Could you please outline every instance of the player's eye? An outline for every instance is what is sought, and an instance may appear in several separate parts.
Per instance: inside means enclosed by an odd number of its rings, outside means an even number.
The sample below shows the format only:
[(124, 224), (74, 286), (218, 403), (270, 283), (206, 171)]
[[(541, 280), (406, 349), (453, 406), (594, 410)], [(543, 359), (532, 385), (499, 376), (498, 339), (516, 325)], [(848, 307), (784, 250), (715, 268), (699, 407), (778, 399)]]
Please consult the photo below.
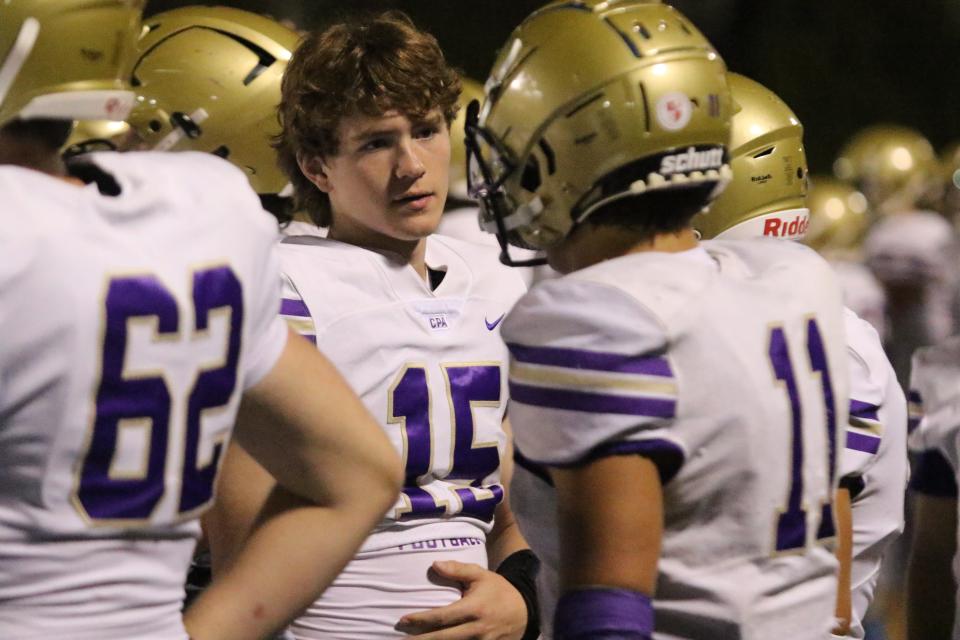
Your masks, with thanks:
[(440, 127), (436, 124), (429, 124), (427, 125), (421, 125), (414, 130), (414, 136), (419, 139), (429, 139), (439, 133)]
[(379, 150), (385, 148), (389, 145), (389, 141), (385, 138), (374, 138), (365, 142), (359, 149), (363, 152)]

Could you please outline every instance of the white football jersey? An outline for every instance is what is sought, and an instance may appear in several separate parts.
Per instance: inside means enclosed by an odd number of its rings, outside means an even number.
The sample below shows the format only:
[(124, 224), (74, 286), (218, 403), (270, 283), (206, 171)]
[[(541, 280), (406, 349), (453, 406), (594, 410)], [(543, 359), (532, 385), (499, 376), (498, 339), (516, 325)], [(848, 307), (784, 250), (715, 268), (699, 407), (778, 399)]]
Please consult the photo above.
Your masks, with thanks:
[(446, 274), (434, 291), (410, 266), (374, 251), (331, 240), (309, 237), (289, 238), (280, 246), (282, 268), (286, 281), (281, 313), (336, 364), (402, 454), (407, 472), (407, 487), (362, 551), (421, 540), (416, 526), (435, 521), (457, 521), (465, 525), (463, 536), (489, 530), (494, 507), (503, 499), (499, 479), (499, 451), (505, 443), (501, 424), (507, 405), (507, 354), (499, 333), (501, 320), (524, 290), (522, 282), (473, 244), (432, 235), (427, 242), (427, 265)]
[(886, 295), (881, 285), (866, 266), (857, 262), (838, 260), (829, 260), (839, 281), (843, 294), (845, 305), (854, 312), (857, 316), (866, 321), (876, 330), (882, 340), (886, 336), (887, 326), (887, 304)]
[[(523, 531), (543, 562), (540, 590), (546, 638), (558, 596), (558, 550), (555, 497), (545, 467), (582, 463), (603, 455), (642, 454), (657, 462), (664, 485), (664, 528), (655, 603), (655, 639), (700, 638), (715, 640), (822, 640), (833, 622), (836, 560), (827, 544), (834, 535), (830, 503), (837, 483), (836, 468), (847, 411), (847, 366), (840, 290), (827, 264), (807, 248), (770, 239), (745, 242), (713, 241), (681, 254), (650, 252), (620, 257), (536, 286), (511, 311), (502, 330), (511, 352), (511, 416), (518, 456), (510, 501)], [(613, 500), (630, 500), (628, 487)]]
[(849, 419), (840, 466), (840, 474), (852, 496), (853, 558), (851, 570), (852, 616), (850, 637), (864, 638), (862, 622), (873, 596), (884, 552), (902, 531), (904, 520), (904, 495), (909, 472), (906, 448), (907, 428), (906, 400), (891, 364), (884, 353), (878, 334), (870, 324), (846, 308), (844, 317), (849, 361), (850, 383)]
[(307, 236), (326, 237), (328, 233), (328, 229), (324, 227), (320, 227), (310, 222), (295, 219), (281, 226), (281, 233), (285, 236)]
[(241, 391), (259, 380), (273, 366), (285, 343), (286, 328), (276, 317), (281, 289), (275, 252), (276, 224), (260, 207), (242, 172), (208, 154), (93, 154), (91, 162), (111, 177), (119, 195), (102, 195), (94, 184), (82, 188), (28, 169), (0, 167), (0, 256), (0, 464), (0, 638), (185, 639), (180, 613), (184, 580), (199, 527), (197, 518), (210, 503), (222, 449), (231, 432)]
[(495, 508), (503, 499), (499, 466), (506, 438), (501, 425), (507, 403), (507, 350), (500, 337), (501, 321), (525, 288), (515, 271), (501, 265), (485, 247), (435, 235), (427, 238), (426, 263), (435, 273), (444, 272), (442, 281), (432, 289), (409, 264), (367, 249), (327, 239), (304, 237), (287, 238), (279, 250), (286, 282), (281, 311), (291, 326), (316, 344), (334, 362), (387, 433), (402, 458), (406, 471), (405, 487), (394, 506), (364, 544), (358, 557), (292, 628), (298, 638), (368, 638), (403, 637), (393, 628), (402, 614), (451, 603), (460, 597), (459, 590), (440, 590), (426, 583), (431, 557), (422, 551), (450, 547), (452, 560), (468, 548), (470, 561), (486, 565), (485, 549), (460, 541), (484, 539), (491, 527)]

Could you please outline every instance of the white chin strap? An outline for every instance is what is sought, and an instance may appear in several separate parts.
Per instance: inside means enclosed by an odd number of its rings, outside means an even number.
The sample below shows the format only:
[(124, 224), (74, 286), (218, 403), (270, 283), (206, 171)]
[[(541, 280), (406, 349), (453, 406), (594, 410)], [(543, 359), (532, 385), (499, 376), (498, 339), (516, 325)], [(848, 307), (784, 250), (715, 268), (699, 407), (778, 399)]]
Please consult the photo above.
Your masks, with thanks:
[(732, 227), (717, 235), (717, 239), (729, 240), (752, 239), (764, 237), (793, 240), (803, 240), (809, 225), (809, 209), (805, 208), (778, 211), (753, 218)]
[(0, 105), (2, 105), (10, 89), (13, 85), (36, 43), (40, 32), (40, 22), (35, 18), (29, 16), (23, 23), (12, 48), (0, 68)]

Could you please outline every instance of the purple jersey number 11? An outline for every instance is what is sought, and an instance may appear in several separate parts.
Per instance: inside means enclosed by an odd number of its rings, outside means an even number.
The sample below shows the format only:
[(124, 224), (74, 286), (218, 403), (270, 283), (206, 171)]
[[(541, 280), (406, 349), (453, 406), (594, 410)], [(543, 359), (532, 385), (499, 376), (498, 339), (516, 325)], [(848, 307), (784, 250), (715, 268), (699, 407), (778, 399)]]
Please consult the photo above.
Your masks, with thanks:
[[(483, 485), (482, 480), (497, 470), (500, 461), (497, 443), (475, 444), (475, 424), (472, 410), (474, 406), (499, 406), (501, 391), (501, 370), (499, 365), (441, 365), (446, 379), (453, 426), (452, 467), (438, 479), (449, 481), (462, 481), (465, 486), (454, 490), (462, 507), (460, 514), (489, 522), (503, 497), (503, 489), (499, 484)], [(410, 501), (410, 510), (403, 514), (402, 519), (443, 517), (447, 509), (419, 484), (437, 471), (432, 468), (434, 446), (430, 413), (430, 399), (426, 368), (418, 365), (403, 369), (389, 392), (388, 422), (401, 423), (406, 477), (403, 493)]]
[[(207, 332), (211, 313), (229, 310), (229, 330), (225, 354), (220, 366), (204, 370), (201, 360), (195, 363), (199, 371), (185, 404), (185, 429), (183, 442), (170, 443), (171, 408), (174, 404), (163, 370), (147, 375), (124, 375), (129, 321), (144, 320), (154, 323), (157, 339), (174, 338), (182, 331), (178, 301), (159, 280), (152, 276), (123, 277), (111, 280), (106, 297), (101, 379), (96, 394), (96, 413), (88, 447), (83, 458), (75, 501), (89, 519), (96, 521), (148, 520), (165, 494), (167, 453), (170, 444), (183, 448), (183, 460), (176, 513), (183, 514), (203, 506), (210, 500), (222, 445), (215, 445), (210, 461), (202, 467), (197, 466), (203, 410), (227, 405), (235, 390), (243, 320), (242, 287), (234, 272), (226, 266), (194, 272), (192, 298), (194, 313), (192, 334)], [(148, 428), (142, 473), (129, 477), (117, 477), (110, 472), (123, 424), (139, 423)], [(189, 346), (171, 342), (170, 349), (190, 350)]]
[[(784, 383), (789, 398), (792, 422), (791, 478), (787, 509), (780, 514), (777, 524), (776, 549), (779, 552), (806, 547), (807, 529), (807, 515), (803, 505), (803, 468), (804, 454), (802, 423), (802, 405), (784, 331), (780, 326), (771, 330), (769, 345), (769, 356), (777, 379)], [(821, 540), (835, 536), (833, 516), (831, 503), (836, 466), (836, 434), (837, 424), (833, 389), (822, 338), (815, 319), (809, 319), (806, 326), (807, 350), (811, 370), (820, 376), (824, 401), (828, 448), (826, 461), (829, 474), (828, 501), (823, 505), (816, 539)]]

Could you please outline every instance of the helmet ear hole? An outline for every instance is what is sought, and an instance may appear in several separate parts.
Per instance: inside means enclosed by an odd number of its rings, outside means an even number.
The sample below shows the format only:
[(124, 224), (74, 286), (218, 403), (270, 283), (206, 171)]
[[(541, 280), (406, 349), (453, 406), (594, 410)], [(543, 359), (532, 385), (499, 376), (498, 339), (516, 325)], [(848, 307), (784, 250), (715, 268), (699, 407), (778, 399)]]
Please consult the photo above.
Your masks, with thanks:
[(542, 183), (542, 179), (539, 161), (535, 155), (531, 153), (524, 167), (521, 177), (520, 184), (523, 189), (529, 192), (534, 193), (538, 190)]

